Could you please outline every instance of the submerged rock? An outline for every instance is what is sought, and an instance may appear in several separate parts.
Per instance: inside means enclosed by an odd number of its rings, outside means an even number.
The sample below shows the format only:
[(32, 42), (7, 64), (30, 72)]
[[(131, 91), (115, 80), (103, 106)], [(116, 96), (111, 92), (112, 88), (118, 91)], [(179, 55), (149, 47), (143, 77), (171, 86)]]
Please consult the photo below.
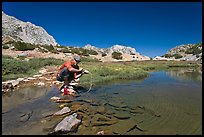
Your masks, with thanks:
[(53, 133), (59, 132), (63, 132), (64, 133), (72, 131), (76, 131), (78, 127), (81, 122), (81, 119), (77, 119), (77, 115), (78, 117), (77, 113), (73, 113), (72, 115), (66, 117), (58, 124), (57, 125), (54, 129), (54, 132)]
[(54, 96), (50, 98), (51, 100), (56, 101), (60, 99), (60, 97), (58, 97)]
[(58, 110), (55, 114), (54, 112), (54, 115), (62, 115), (70, 112), (71, 111), (69, 107), (64, 107), (64, 108), (59, 111)]
[(20, 116), (20, 122), (25, 122), (29, 120), (32, 115), (33, 111), (30, 111), (30, 112), (23, 114)]
[(100, 131), (95, 134), (97, 135), (104, 135), (104, 131)]

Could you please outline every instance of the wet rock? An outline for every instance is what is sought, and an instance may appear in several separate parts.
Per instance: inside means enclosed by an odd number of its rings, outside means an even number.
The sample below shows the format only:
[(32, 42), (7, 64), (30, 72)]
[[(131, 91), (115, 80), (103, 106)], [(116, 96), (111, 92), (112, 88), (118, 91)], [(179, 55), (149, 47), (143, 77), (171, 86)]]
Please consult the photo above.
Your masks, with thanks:
[(53, 129), (53, 127), (46, 127), (45, 129), (44, 127), (42, 131), (45, 132), (51, 132)]
[(20, 118), (20, 122), (25, 122), (29, 120), (32, 115), (33, 111), (26, 113), (21, 115)]
[(60, 110), (61, 109), (67, 106), (67, 104), (65, 103), (61, 104), (59, 106)]
[(137, 108), (139, 108), (143, 110), (145, 112), (153, 116), (157, 117), (161, 117), (161, 115), (157, 112), (151, 109), (144, 106), (137, 106)]
[(97, 135), (104, 135), (104, 131), (100, 131), (95, 134)]
[(58, 97), (54, 96), (50, 98), (51, 100), (55, 101), (60, 100), (60, 97)]
[(135, 125), (126, 131), (127, 132), (129, 132), (135, 129), (136, 129), (143, 132), (147, 130), (144, 130), (140, 128), (139, 128), (137, 124), (135, 124)]
[(25, 82), (29, 82), (31, 80), (26, 79), (22, 80)]
[(119, 116), (121, 115), (117, 116), (119, 115), (114, 115), (115, 118), (122, 120), (129, 119), (131, 117), (129, 116)]
[(45, 74), (47, 71), (48, 70), (44, 68), (40, 70), (39, 71), (40, 74)]
[(55, 101), (57, 102), (55, 103), (70, 103), (74, 101), (70, 100), (66, 100), (60, 99)]
[(110, 110), (108, 110), (107, 109), (106, 114), (110, 115), (114, 115), (116, 113)]
[(136, 118), (132, 117), (130, 119), (124, 120), (121, 121), (115, 124), (110, 127), (112, 132), (119, 134), (125, 135), (123, 134), (129, 134), (129, 132), (131, 132), (135, 130), (142, 132), (146, 131), (146, 130), (142, 128), (138, 125), (139, 123), (138, 119), (137, 121)]
[(48, 121), (44, 119), (40, 121), (40, 122), (44, 124), (45, 123)]
[(36, 85), (40, 86), (44, 86), (46, 84), (44, 82), (40, 82)]
[(6, 86), (10, 84), (14, 87), (18, 85), (19, 83), (19, 81), (17, 80), (8, 80), (10, 81), (2, 82), (2, 84)]
[(30, 77), (26, 78), (29, 80), (34, 80), (38, 78), (36, 78)]
[(90, 103), (91, 106), (99, 106), (99, 104), (95, 103)]
[(46, 118), (54, 115), (52, 114), (55, 112), (48, 112), (50, 111), (42, 113), (42, 115), (45, 119)]
[(47, 72), (46, 74), (50, 75), (55, 74), (54, 72)]
[(85, 127), (89, 127), (91, 123), (91, 121), (90, 117), (83, 116), (83, 120), (82, 123)]
[(97, 114), (95, 115), (94, 116), (91, 120), (91, 125), (94, 126), (109, 126), (118, 122), (116, 119), (112, 119), (108, 117), (104, 116), (106, 115)]
[(45, 77), (39, 77), (39, 79), (45, 79)]
[(11, 84), (13, 83), (3, 83), (2, 81), (2, 88), (5, 89), (14, 89), (13, 85)]
[(50, 81), (52, 79), (46, 78), (45, 79), (46, 81)]
[(69, 107), (65, 107), (59, 111), (53, 114), (56, 116), (59, 115), (62, 115), (70, 112), (71, 111)]
[(58, 124), (57, 125), (54, 129), (54, 132), (62, 132), (64, 133), (72, 131), (76, 131), (78, 127), (81, 122), (81, 120), (79, 119), (77, 119), (77, 113), (73, 113), (72, 115), (66, 117)]
[(93, 103), (93, 100), (83, 99), (79, 99), (75, 101), (88, 103)]
[(17, 80), (8, 80), (10, 81), (2, 82), (2, 91), (3, 93), (11, 91), (13, 89), (15, 88), (13, 87), (17, 87), (19, 83), (19, 81)]
[(24, 80), (24, 78), (18, 78), (18, 79), (16, 80), (20, 82)]
[(109, 126), (117, 123), (117, 121), (109, 121), (105, 122), (94, 122), (92, 123), (91, 121), (92, 126)]
[(82, 105), (82, 103), (78, 102), (73, 102), (71, 107), (70, 108), (71, 110), (75, 112), (79, 110), (83, 110)]
[(97, 108), (95, 113), (104, 114), (105, 114), (107, 110), (102, 106), (101, 106), (97, 107)]
[(33, 75), (34, 78), (43, 76), (41, 75)]

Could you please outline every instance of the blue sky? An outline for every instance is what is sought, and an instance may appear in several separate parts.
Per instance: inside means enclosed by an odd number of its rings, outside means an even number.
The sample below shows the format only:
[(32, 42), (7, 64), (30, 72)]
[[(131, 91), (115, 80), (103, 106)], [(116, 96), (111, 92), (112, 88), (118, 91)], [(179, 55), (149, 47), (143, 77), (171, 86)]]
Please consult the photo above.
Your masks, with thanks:
[(84, 47), (87, 43), (100, 48), (105, 48), (110, 47), (116, 44), (133, 47), (135, 48), (137, 52), (150, 57), (160, 56), (166, 53), (169, 49), (182, 44), (192, 44), (202, 42), (202, 2), (2, 2), (2, 8), (3, 12), (20, 20), (24, 21), (28, 21), (36, 25), (43, 27), (49, 34), (53, 36), (60, 45), (77, 46)]

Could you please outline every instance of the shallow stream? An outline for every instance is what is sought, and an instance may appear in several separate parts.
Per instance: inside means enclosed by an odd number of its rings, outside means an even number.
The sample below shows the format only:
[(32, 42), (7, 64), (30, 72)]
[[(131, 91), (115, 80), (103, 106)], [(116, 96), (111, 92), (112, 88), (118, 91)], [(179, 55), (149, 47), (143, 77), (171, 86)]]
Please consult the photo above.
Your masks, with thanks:
[[(193, 70), (185, 69), (178, 69), (176, 70), (168, 70), (156, 72), (151, 72), (150, 76), (143, 80), (137, 81), (122, 81), (114, 82), (93, 87), (90, 92), (85, 92), (89, 89), (79, 89), (79, 95), (73, 98), (69, 98), (73, 102), (65, 104), (76, 111), (83, 116), (82, 122), (77, 131), (68, 133), (72, 135), (94, 135), (99, 131), (103, 131), (107, 134), (124, 135), (160, 135), (164, 134), (181, 135), (202, 135), (202, 73)], [(61, 96), (57, 88), (55, 87), (30, 87), (2, 95), (2, 134), (8, 135), (19, 134), (29, 135), (30, 134), (47, 134), (51, 132), (56, 124), (60, 122), (65, 116), (59, 116), (55, 117), (49, 116), (59, 110), (59, 103), (56, 103), (50, 100), (51, 97), (56, 96)]]

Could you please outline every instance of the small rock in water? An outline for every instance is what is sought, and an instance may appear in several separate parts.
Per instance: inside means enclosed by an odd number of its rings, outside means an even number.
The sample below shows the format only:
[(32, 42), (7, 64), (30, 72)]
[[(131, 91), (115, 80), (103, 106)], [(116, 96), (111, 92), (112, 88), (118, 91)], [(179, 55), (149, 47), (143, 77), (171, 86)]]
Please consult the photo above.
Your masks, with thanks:
[(33, 77), (41, 77), (43, 75), (33, 75)]
[(53, 96), (55, 97), (50, 98), (51, 100), (56, 101), (60, 99), (60, 97)]
[(62, 115), (70, 112), (71, 111), (69, 107), (65, 107), (59, 111), (53, 114), (56, 115)]
[(22, 117), (20, 118), (20, 122), (25, 122), (29, 120), (32, 115), (33, 111), (23, 114), (19, 117)]
[(30, 77), (26, 78), (29, 80), (34, 80), (38, 78), (36, 78)]
[(20, 82), (24, 80), (24, 78), (18, 78), (18, 79), (16, 80)]
[(36, 85), (40, 86), (44, 86), (46, 84), (42, 82), (40, 82)]
[(96, 135), (104, 135), (104, 131), (100, 131), (96, 133), (98, 134)]
[(31, 80), (26, 79), (22, 80), (25, 82), (29, 82)]
[(60, 104), (59, 107), (61, 109), (65, 107), (66, 106), (65, 102), (64, 104)]
[(57, 125), (54, 130), (54, 132), (63, 132), (76, 131), (78, 127), (81, 122), (81, 120), (76, 118), (77, 117), (77, 113), (73, 113), (72, 115), (66, 117), (58, 124)]

